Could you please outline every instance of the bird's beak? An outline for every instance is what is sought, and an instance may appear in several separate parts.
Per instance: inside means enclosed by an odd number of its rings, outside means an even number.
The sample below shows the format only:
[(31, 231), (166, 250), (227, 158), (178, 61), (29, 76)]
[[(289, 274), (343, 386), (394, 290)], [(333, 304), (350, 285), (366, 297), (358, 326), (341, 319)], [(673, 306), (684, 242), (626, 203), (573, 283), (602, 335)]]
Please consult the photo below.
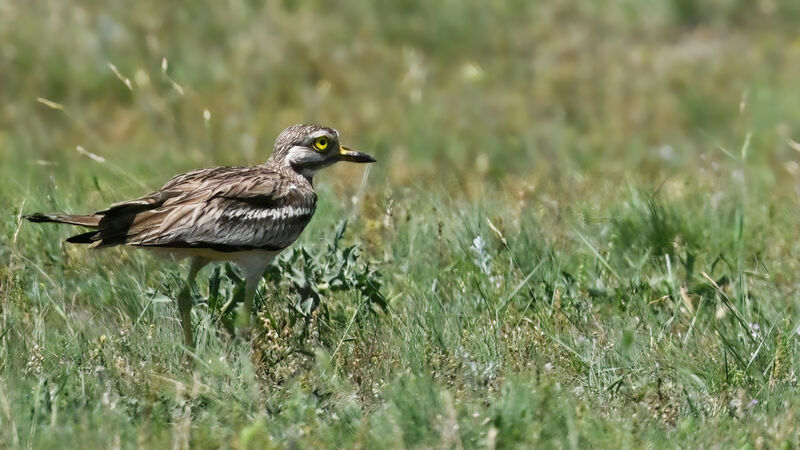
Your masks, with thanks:
[(371, 163), (376, 161), (373, 157), (367, 154), (352, 150), (344, 146), (340, 146), (338, 156), (340, 161), (345, 161), (359, 163)]

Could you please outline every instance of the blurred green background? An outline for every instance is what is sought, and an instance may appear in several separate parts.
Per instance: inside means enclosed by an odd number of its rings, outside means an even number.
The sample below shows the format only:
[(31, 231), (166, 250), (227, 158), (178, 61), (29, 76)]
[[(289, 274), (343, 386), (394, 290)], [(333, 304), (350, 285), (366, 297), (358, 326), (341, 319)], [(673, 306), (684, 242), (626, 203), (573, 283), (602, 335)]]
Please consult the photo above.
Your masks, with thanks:
[[(595, 170), (663, 175), (699, 166), (699, 155), (717, 156), (715, 147), (739, 147), (746, 132), (753, 132), (755, 157), (777, 163), (795, 156), (785, 141), (797, 132), (798, 90), (796, 79), (800, 42), (794, 30), (800, 6), (788, 1), (674, 1), (550, 2), (438, 2), (434, 5), (412, 2), (240, 2), (179, 4), (110, 2), (3, 2), (2, 9), (3, 162), (37, 157), (57, 164), (69, 173), (75, 145), (110, 158), (150, 184), (159, 183), (174, 166), (257, 163), (266, 159), (275, 135), (290, 123), (311, 121), (335, 125), (353, 143), (377, 152), (385, 162), (375, 168), (396, 181), (460, 182), (469, 185), (474, 173), (490, 179)], [(63, 104), (64, 112), (54, 111), (35, 101), (39, 97)], [(146, 178), (154, 166), (165, 169)]]
[[(436, 447), (592, 446), (798, 445), (799, 398), (796, 393), (800, 314), (797, 201), (800, 194), (800, 3), (790, 0), (576, 0), (543, 2), (381, 1), (8, 1), (0, 1), (0, 205), (5, 212), (0, 237), (0, 340), (0, 440), (14, 446), (55, 447), (65, 438), (95, 446), (301, 446)], [(172, 298), (184, 269), (117, 249), (97, 255), (60, 243), (70, 231), (19, 223), (21, 211), (91, 211), (159, 187), (176, 172), (217, 165), (252, 165), (266, 161), (276, 135), (288, 125), (305, 121), (337, 127), (347, 145), (377, 156), (372, 168), (338, 166), (317, 176), (321, 207), (300, 244), (319, 256), (341, 218), (351, 219), (346, 239), (380, 270), (391, 310), (362, 318), (358, 294), (334, 293), (324, 300), (332, 312), (315, 322), (319, 340), (278, 358), (264, 348), (288, 346), (299, 327), (265, 331), (252, 345), (217, 337), (211, 312), (196, 312), (207, 334), (194, 367), (183, 366)], [(262, 291), (266, 312), (284, 298), (265, 284)], [(202, 286), (199, 301), (211, 290), (219, 273)]]

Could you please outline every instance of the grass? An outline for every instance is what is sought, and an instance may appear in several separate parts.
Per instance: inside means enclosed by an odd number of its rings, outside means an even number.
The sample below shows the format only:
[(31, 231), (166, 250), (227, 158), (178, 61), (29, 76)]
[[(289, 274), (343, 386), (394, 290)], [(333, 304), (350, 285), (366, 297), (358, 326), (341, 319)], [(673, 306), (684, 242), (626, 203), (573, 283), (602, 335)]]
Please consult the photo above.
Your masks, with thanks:
[[(798, 8), (792, 1), (506, 2), (401, 2), (371, 5), (316, 1), (166, 4), (162, 2), (13, 2), (0, 4), (0, 207), (0, 382), (0, 442), (9, 447), (60, 448), (66, 443), (92, 447), (262, 448), (267, 447), (457, 448), (572, 447), (795, 447), (800, 445), (797, 369), (800, 358), (800, 299), (798, 221), (800, 110)], [(238, 294), (236, 269), (222, 266), (200, 272), (197, 300), (198, 349), (186, 361), (174, 299), (187, 269), (123, 248), (95, 252), (62, 243), (71, 230), (20, 222), (22, 211), (91, 211), (158, 187), (175, 173), (203, 166), (260, 163), (280, 129), (298, 121), (335, 125), (349, 145), (375, 154), (379, 160), (366, 175), (361, 167), (335, 167), (318, 176), (319, 211), (295, 248), (270, 269), (259, 291), (259, 331), (251, 343), (227, 338), (220, 306)]]

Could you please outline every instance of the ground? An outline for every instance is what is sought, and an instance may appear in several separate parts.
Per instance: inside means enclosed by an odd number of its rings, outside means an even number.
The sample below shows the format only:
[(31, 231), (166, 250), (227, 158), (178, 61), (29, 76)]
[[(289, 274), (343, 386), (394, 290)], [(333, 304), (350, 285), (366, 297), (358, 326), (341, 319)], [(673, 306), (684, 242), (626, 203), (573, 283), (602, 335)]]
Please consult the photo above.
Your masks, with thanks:
[[(0, 311), (0, 442), (9, 447), (58, 448), (69, 442), (91, 447), (259, 448), (268, 447), (454, 448), (575, 447), (793, 447), (800, 446), (798, 376), (800, 357), (799, 197), (800, 193), (800, 6), (789, 0), (486, 2), (396, 2), (246, 1), (169, 3), (148, 1), (0, 2)], [(201, 271), (194, 313), (199, 343), (191, 355), (183, 348), (175, 300), (188, 268), (133, 250), (92, 251), (62, 242), (74, 229), (22, 222), (20, 214), (38, 211), (90, 212), (159, 187), (174, 174), (204, 166), (257, 164), (267, 159), (276, 133), (296, 122), (317, 122), (338, 128), (345, 144), (377, 156), (375, 165), (331, 167), (316, 178), (320, 208), (300, 241), (271, 268), (260, 288), (258, 324), (251, 340), (230, 337), (231, 315), (219, 311), (240, 289), (235, 268), (219, 266)]]

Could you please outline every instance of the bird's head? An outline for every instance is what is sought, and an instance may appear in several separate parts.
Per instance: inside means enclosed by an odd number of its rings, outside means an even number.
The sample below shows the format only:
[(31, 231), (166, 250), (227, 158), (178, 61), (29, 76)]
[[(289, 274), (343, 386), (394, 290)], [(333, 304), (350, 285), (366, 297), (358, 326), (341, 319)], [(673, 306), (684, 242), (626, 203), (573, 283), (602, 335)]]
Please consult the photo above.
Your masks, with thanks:
[(317, 170), (341, 161), (361, 163), (370, 163), (376, 161), (372, 156), (352, 150), (340, 144), (338, 131), (331, 128), (314, 125), (297, 124), (286, 128), (277, 138), (271, 159), (274, 163), (285, 164), (306, 177), (311, 178)]

